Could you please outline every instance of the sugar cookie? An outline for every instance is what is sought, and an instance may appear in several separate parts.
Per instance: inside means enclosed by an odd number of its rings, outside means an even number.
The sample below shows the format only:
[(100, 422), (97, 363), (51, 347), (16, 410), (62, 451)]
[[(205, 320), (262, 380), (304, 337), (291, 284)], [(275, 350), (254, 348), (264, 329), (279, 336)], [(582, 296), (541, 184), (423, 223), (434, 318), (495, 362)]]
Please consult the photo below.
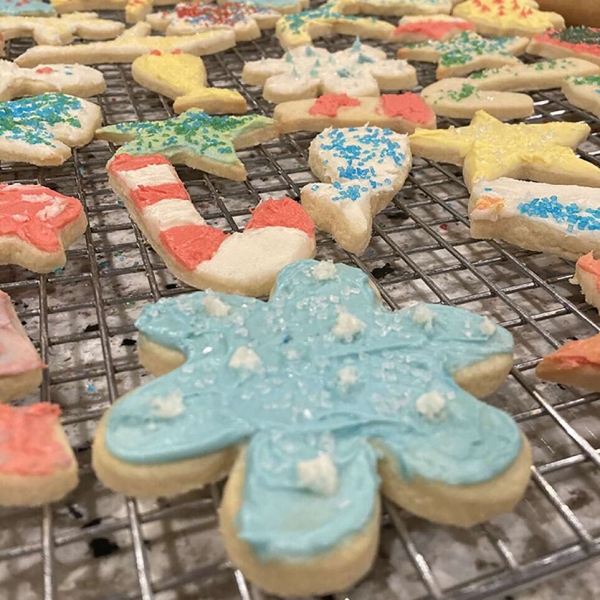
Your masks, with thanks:
[(23, 407), (14, 407), (7, 405), (0, 405), (0, 506), (35, 506), (59, 500), (78, 485), (77, 463), (65, 433), (59, 421), (60, 410), (58, 406), (45, 402)]
[(213, 30), (186, 36), (153, 36), (147, 35), (150, 29), (147, 23), (139, 23), (132, 28), (127, 30), (118, 38), (114, 40), (84, 44), (76, 44), (62, 47), (41, 45), (28, 49), (14, 61), (20, 66), (31, 67), (46, 63), (54, 63), (74, 62), (82, 64), (128, 63), (140, 56), (157, 52), (166, 53), (179, 51), (195, 55), (213, 54), (235, 46), (235, 34), (229, 30)]
[[(31, 341), (27, 335), (11, 303), (10, 297), (0, 290), (0, 403), (16, 399), (34, 390), (41, 384), (44, 365)], [(2, 240), (0, 236), (0, 254), (1, 256)]]
[(475, 25), (463, 19), (442, 14), (434, 15), (412, 16), (404, 16), (399, 22), (398, 26), (393, 32), (389, 42), (406, 44), (417, 43), (422, 43), (432, 40), (443, 42), (448, 40), (463, 32), (475, 30)]
[(54, 8), (48, 3), (38, 0), (0, 0), (0, 15), (15, 16), (52, 16), (56, 14)]
[(176, 113), (180, 113), (191, 108), (199, 108), (210, 114), (234, 114), (245, 113), (247, 109), (246, 99), (237, 91), (233, 90), (207, 87), (207, 73), (201, 58), (190, 54), (180, 53), (161, 54), (157, 52), (136, 58), (132, 64), (132, 76), (137, 83), (153, 91), (166, 96), (174, 100), (173, 108)]
[(46, 273), (62, 267), (66, 264), (65, 250), (84, 233), (87, 226), (87, 220), (79, 200), (58, 193), (46, 187), (36, 185), (0, 184), (0, 264), (16, 264), (32, 271), (40, 273)]
[(100, 108), (91, 102), (61, 93), (47, 93), (32, 97), (0, 103), (0, 160), (11, 161), (22, 161), (39, 166), (53, 166), (63, 164), (71, 155), (71, 148), (83, 146), (90, 142), (102, 118)]
[(541, 379), (584, 388), (593, 391), (600, 391), (600, 333), (590, 338), (582, 340), (570, 341), (551, 354), (543, 358), (536, 368), (536, 375)]
[(197, 293), (166, 299), (147, 307), (138, 320), (140, 361), (160, 377), (124, 396), (103, 416), (95, 435), (92, 463), (98, 477), (108, 488), (136, 496), (170, 495), (197, 488), (230, 472), (220, 511), (220, 528), (231, 560), (257, 586), (279, 596), (321, 595), (342, 591), (360, 579), (370, 567), (377, 550), (379, 530), (379, 490), (405, 509), (435, 522), (468, 526), (513, 508), (522, 495), (530, 477), (531, 453), (525, 438), (509, 415), (474, 398), (498, 388), (512, 365), (513, 342), (509, 333), (488, 319), (450, 306), (422, 304), (393, 313), (382, 306), (367, 276), (359, 270), (340, 264), (298, 261), (280, 271), (270, 302), (223, 294)]
[(185, 164), (192, 168), (203, 170), (218, 176), (240, 181), (245, 180), (247, 175), (245, 167), (236, 154), (236, 150), (251, 147), (276, 138), (278, 133), (274, 120), (260, 115), (236, 116), (210, 116), (200, 109), (191, 109), (176, 117), (160, 121), (134, 122), (127, 122), (101, 128), (96, 131), (97, 138), (123, 144), (116, 153), (137, 156), (160, 154), (175, 164)]
[(576, 269), (574, 277), (569, 282), (579, 285), (587, 303), (600, 311), (600, 260), (594, 258), (593, 252), (589, 252), (578, 259), (576, 263)]
[(465, 183), (470, 190), (478, 180), (492, 181), (504, 176), (550, 183), (574, 184), (600, 188), (600, 169), (591, 163), (577, 157), (573, 150), (590, 134), (590, 127), (583, 123), (557, 122), (538, 124), (504, 124), (483, 111), (478, 111), (469, 126), (435, 131), (420, 129), (410, 136), (412, 154), (436, 161), (462, 165)]
[(51, 0), (52, 5), (57, 12), (62, 14), (80, 11), (113, 10), (125, 10), (125, 19), (127, 23), (135, 23), (144, 20), (151, 11), (154, 6), (174, 4), (177, 0)]
[(408, 44), (398, 50), (398, 58), (438, 63), (436, 74), (438, 79), (448, 77), (465, 75), (480, 69), (501, 66), (507, 64), (519, 64), (516, 56), (523, 53), (528, 43), (528, 39), (523, 37), (511, 37), (491, 39), (484, 38), (476, 33), (467, 31), (459, 34), (445, 41), (431, 41), (419, 44)]
[(164, 11), (148, 15), (146, 19), (156, 31), (164, 31), (166, 35), (187, 35), (212, 29), (233, 29), (237, 42), (248, 41), (259, 38), (263, 29), (272, 29), (282, 15), (274, 10), (260, 7), (252, 2), (228, 2), (222, 5), (202, 4), (191, 2), (183, 2), (178, 4), (173, 11)]
[(0, 101), (6, 101), (25, 96), (30, 96), (48, 92), (59, 92), (80, 97), (87, 97), (103, 93), (106, 88), (106, 83), (102, 72), (87, 66), (77, 65), (41, 65), (34, 69), (21, 68), (12, 62), (0, 60)]
[(555, 12), (538, 10), (538, 4), (531, 0), (466, 0), (455, 7), (452, 14), (475, 23), (478, 33), (488, 36), (520, 36), (531, 37), (548, 29), (556, 28), (560, 29), (565, 27), (564, 17)]
[(247, 85), (263, 86), (263, 97), (270, 102), (277, 103), (312, 98), (322, 94), (346, 94), (350, 96), (378, 96), (381, 91), (394, 91), (411, 88), (417, 85), (416, 70), (404, 60), (388, 60), (384, 51), (364, 44), (357, 39), (351, 48), (341, 51), (330, 53), (325, 49), (308, 46), (298, 47), (287, 51), (280, 59), (270, 58), (247, 62), (243, 67), (242, 78)]
[(427, 15), (450, 14), (453, 4), (461, 0), (345, 0), (346, 10), (350, 14), (355, 12), (374, 15), (391, 16), (416, 15)]
[(346, 94), (325, 94), (316, 99), (298, 100), (281, 103), (275, 107), (274, 116), (281, 132), (310, 131), (320, 132), (327, 127), (358, 127), (369, 124), (378, 127), (384, 127), (399, 133), (413, 133), (417, 127), (432, 129), (436, 129), (436, 116), (419, 95), (411, 92), (403, 94), (386, 94), (379, 96), (350, 97)]
[(275, 32), (283, 48), (292, 48), (311, 44), (315, 39), (336, 34), (352, 35), (367, 39), (388, 40), (394, 30), (394, 26), (376, 18), (345, 14), (346, 0), (331, 0), (314, 9), (306, 10), (296, 14), (285, 15), (277, 21)]
[(421, 95), (425, 102), (438, 115), (452, 118), (471, 119), (480, 110), (484, 110), (497, 119), (505, 120), (528, 117), (534, 114), (534, 106), (533, 99), (525, 94), (497, 91), (481, 91), (478, 86), (462, 78), (444, 78), (423, 89)]
[(373, 217), (386, 208), (404, 184), (412, 165), (412, 158), (407, 136), (384, 129), (366, 126), (343, 129), (339, 128), (327, 128), (312, 141), (309, 150), (309, 163), (312, 171), (318, 179), (324, 182), (305, 185), (301, 193), (302, 205), (312, 218), (319, 229), (329, 232), (340, 246), (350, 252), (361, 253), (370, 243)]
[(594, 75), (582, 77), (567, 77), (564, 82), (562, 87), (562, 91), (570, 103), (577, 107), (585, 110), (600, 118), (600, 75)]
[(262, 201), (255, 210), (243, 233), (225, 234), (222, 230), (209, 226), (195, 209), (183, 184), (169, 161), (160, 155), (136, 157), (120, 153), (108, 166), (111, 185), (128, 209), (132, 218), (173, 273), (191, 287), (255, 296), (267, 295), (274, 284), (278, 270), (295, 260), (313, 257), (315, 252), (314, 224), (299, 204), (290, 199)]
[(573, 260), (590, 251), (600, 252), (600, 189), (569, 185), (555, 185), (503, 178), (489, 182), (481, 181), (474, 186), (469, 205), (472, 237), (478, 239), (500, 239), (529, 250), (539, 251)]
[(467, 83), (477, 86), (481, 90), (510, 91), (514, 92), (543, 90), (561, 87), (566, 76), (582, 76), (600, 74), (600, 67), (585, 60), (574, 58), (564, 58), (553, 60), (545, 60), (534, 63), (522, 63), (484, 70), (470, 75), (467, 79)]
[(105, 40), (114, 38), (120, 35), (124, 29), (124, 25), (116, 21), (98, 18), (96, 13), (76, 13), (59, 17), (36, 17), (14, 16), (0, 16), (0, 32), (6, 41), (15, 38), (31, 37), (38, 43), (52, 46), (69, 44), (77, 38), (88, 40)]
[(527, 53), (549, 58), (578, 57), (600, 65), (600, 28), (595, 28), (584, 26), (576, 26), (558, 30), (551, 30), (537, 35), (532, 38), (527, 48)]

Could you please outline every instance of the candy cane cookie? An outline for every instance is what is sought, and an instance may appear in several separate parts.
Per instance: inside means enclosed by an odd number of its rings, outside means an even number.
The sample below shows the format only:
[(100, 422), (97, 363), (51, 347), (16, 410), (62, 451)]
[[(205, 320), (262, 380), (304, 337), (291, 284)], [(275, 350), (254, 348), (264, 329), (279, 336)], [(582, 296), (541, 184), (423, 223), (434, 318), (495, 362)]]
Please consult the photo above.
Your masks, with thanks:
[(193, 287), (254, 296), (268, 295), (279, 269), (296, 260), (312, 257), (315, 252), (314, 223), (299, 204), (288, 198), (262, 201), (255, 210), (243, 233), (227, 234), (221, 230), (208, 225), (194, 207), (184, 186), (170, 162), (162, 155), (148, 155), (136, 157), (126, 154), (118, 154), (108, 165), (110, 184), (125, 204), (133, 220), (140, 228), (170, 270), (180, 279)]

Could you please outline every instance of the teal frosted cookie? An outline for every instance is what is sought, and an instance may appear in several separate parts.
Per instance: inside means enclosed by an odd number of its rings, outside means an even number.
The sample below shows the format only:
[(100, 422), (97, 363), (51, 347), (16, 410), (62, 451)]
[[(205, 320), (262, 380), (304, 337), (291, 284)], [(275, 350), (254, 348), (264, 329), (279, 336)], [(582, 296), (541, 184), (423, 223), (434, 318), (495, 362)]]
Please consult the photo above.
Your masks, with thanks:
[(36, 0), (0, 0), (0, 16), (52, 16), (56, 14), (56, 12), (51, 4)]
[(243, 181), (246, 177), (246, 169), (236, 154), (236, 150), (253, 146), (277, 137), (277, 130), (273, 120), (259, 115), (237, 116), (211, 116), (199, 109), (191, 109), (176, 117), (160, 121), (134, 122), (127, 122), (101, 128), (95, 133), (98, 138), (122, 144), (116, 154), (124, 153), (134, 156), (161, 154), (174, 164), (183, 164), (227, 178)]
[(513, 342), (509, 333), (486, 318), (447, 306), (420, 304), (392, 313), (382, 306), (366, 275), (357, 269), (329, 262), (298, 261), (281, 270), (269, 302), (223, 294), (197, 293), (163, 300), (146, 308), (138, 321), (140, 359), (158, 378), (126, 395), (109, 410), (98, 427), (93, 452), (93, 464), (99, 478), (110, 488), (132, 495), (168, 495), (193, 489), (230, 473), (220, 513), (221, 529), (231, 560), (257, 585), (281, 596), (335, 593), (354, 583), (368, 570), (376, 552), (379, 528), (379, 489), (400, 506), (433, 521), (467, 526), (514, 507), (529, 480), (530, 452), (526, 441), (509, 415), (475, 398), (498, 387), (512, 365)]

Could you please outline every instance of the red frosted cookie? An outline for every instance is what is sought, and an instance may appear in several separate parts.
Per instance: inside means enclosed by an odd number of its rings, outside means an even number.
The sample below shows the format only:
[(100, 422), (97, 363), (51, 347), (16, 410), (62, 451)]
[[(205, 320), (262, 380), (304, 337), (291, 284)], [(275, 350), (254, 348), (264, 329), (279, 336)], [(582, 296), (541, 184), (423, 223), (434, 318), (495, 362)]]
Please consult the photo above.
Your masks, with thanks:
[(46, 187), (36, 185), (2, 184), (0, 188), (0, 264), (15, 264), (39, 273), (45, 273), (64, 266), (66, 262), (65, 249), (84, 233), (87, 226), (87, 220), (81, 204), (77, 199), (60, 194)]
[(300, 100), (281, 103), (275, 108), (274, 116), (282, 132), (291, 132), (304, 130), (319, 132), (328, 127), (360, 127), (368, 124), (374, 126), (387, 128), (398, 133), (412, 133), (417, 128), (436, 129), (436, 115), (418, 94), (408, 92), (403, 94), (385, 94), (381, 96), (364, 96), (352, 98), (345, 94), (326, 94), (316, 99)]
[(550, 30), (533, 37), (527, 48), (527, 52), (547, 58), (554, 58), (575, 57), (584, 59), (596, 64), (600, 65), (600, 28), (595, 28), (584, 26), (576, 26), (558, 30)]
[(253, 296), (269, 294), (279, 269), (296, 260), (313, 257), (315, 251), (314, 224), (300, 204), (288, 198), (264, 201), (257, 206), (243, 233), (227, 234), (221, 230), (208, 225), (194, 207), (184, 186), (170, 162), (162, 154), (134, 157), (128, 154), (119, 154), (108, 165), (110, 184), (126, 205), (132, 218), (173, 273), (182, 280), (193, 287)]
[(77, 486), (78, 478), (76, 461), (65, 434), (59, 422), (60, 408), (50, 403), (40, 403), (23, 407), (13, 407), (6, 405), (0, 405), (0, 505), (9, 506), (38, 505), (58, 500)]
[(594, 259), (593, 252), (589, 252), (577, 260), (575, 275), (571, 282), (579, 284), (583, 294), (587, 303), (596, 308), (600, 311), (600, 260)]
[(401, 19), (390, 40), (392, 42), (405, 44), (414, 43), (422, 43), (430, 40), (441, 41), (445, 41), (459, 34), (464, 31), (475, 31), (475, 25), (461, 18), (444, 15), (420, 15), (418, 16), (406, 16)]

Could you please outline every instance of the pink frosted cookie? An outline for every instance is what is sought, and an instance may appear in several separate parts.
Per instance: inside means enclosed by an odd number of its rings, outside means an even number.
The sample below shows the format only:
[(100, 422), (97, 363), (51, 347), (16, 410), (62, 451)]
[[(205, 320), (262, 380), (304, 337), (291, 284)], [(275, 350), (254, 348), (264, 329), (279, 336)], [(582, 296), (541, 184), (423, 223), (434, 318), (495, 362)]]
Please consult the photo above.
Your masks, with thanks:
[(78, 478), (76, 461), (64, 431), (59, 422), (60, 407), (49, 403), (40, 403), (19, 408), (0, 404), (0, 506), (33, 506), (55, 501), (60, 499), (77, 486)]
[(600, 311), (600, 260), (594, 259), (593, 252), (589, 252), (578, 259), (576, 263), (576, 268), (575, 275), (571, 282), (579, 285), (587, 303), (594, 307)]
[(405, 16), (399, 22), (398, 26), (394, 31), (390, 39), (391, 42), (405, 44), (426, 42), (432, 40), (443, 42), (465, 31), (475, 31), (475, 25), (463, 19), (446, 15), (421, 15), (417, 16)]
[(12, 400), (30, 392), (41, 385), (43, 364), (31, 341), (28, 337), (13, 307), (9, 296), (0, 290), (0, 402)]
[(227, 234), (221, 230), (208, 225), (194, 207), (184, 186), (170, 162), (160, 154), (135, 157), (128, 154), (119, 154), (108, 165), (110, 184), (126, 205), (132, 218), (144, 233), (153, 247), (174, 274), (189, 285), (199, 288), (260, 297), (269, 293), (280, 269), (293, 261), (314, 256), (315, 251), (314, 224), (301, 205), (288, 198), (263, 201), (255, 210), (243, 233)]
[(326, 94), (316, 99), (298, 100), (281, 103), (275, 107), (274, 116), (282, 132), (309, 131), (319, 132), (328, 127), (360, 127), (368, 124), (374, 126), (387, 128), (398, 133), (413, 133), (417, 127), (428, 129), (436, 129), (436, 117), (434, 112), (417, 93), (408, 92), (403, 94), (386, 94), (379, 96), (350, 97), (346, 94)]
[(66, 262), (65, 249), (84, 233), (87, 226), (87, 220), (81, 204), (77, 199), (60, 194), (48, 188), (38, 185), (0, 184), (0, 264), (15, 264), (39, 273), (45, 273), (64, 266)]

